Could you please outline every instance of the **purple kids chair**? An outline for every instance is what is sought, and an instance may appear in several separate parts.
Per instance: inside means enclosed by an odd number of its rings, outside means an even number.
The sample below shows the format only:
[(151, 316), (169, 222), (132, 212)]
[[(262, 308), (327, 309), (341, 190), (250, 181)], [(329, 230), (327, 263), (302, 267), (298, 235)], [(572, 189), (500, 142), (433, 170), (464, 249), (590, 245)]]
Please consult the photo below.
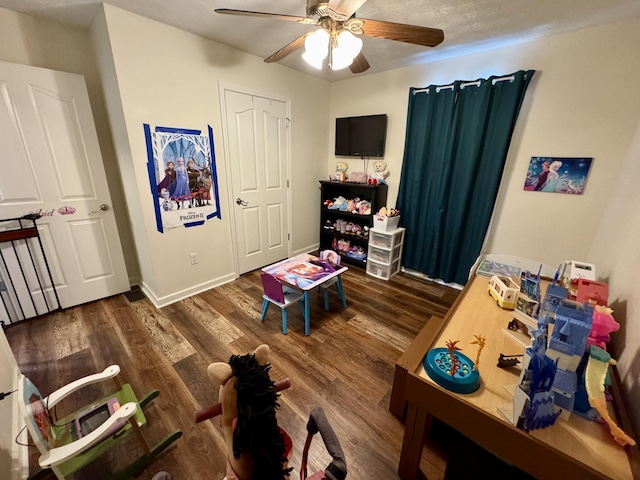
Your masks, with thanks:
[(303, 293), (299, 291), (283, 285), (276, 277), (267, 273), (262, 273), (261, 278), (264, 292), (261, 321), (264, 321), (270, 303), (279, 307), (282, 312), (282, 326), (283, 334), (287, 334), (287, 307), (294, 303), (299, 302), (304, 316), (304, 306)]

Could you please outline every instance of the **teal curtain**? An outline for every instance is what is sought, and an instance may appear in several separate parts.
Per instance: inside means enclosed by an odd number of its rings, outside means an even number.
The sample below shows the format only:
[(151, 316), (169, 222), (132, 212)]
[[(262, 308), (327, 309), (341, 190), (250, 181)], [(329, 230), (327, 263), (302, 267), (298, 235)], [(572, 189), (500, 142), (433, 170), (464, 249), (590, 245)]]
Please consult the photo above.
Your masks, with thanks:
[(535, 71), (529, 70), (507, 75), (514, 80), (495, 81), (498, 76), (477, 80), (475, 85), (457, 80), (450, 89), (432, 85), (425, 89), (410, 88), (405, 148), (397, 204), (402, 216), (401, 223), (406, 228), (403, 261), (405, 267), (448, 282), (466, 283), (469, 271), (480, 252), (492, 213), (513, 131), (526, 90)]

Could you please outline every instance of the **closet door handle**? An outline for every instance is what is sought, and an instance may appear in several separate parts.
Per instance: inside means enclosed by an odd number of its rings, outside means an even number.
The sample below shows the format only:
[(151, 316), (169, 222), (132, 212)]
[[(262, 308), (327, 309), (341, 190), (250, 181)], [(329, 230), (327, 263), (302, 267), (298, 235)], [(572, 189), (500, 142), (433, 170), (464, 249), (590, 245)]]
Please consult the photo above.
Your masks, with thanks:
[(236, 204), (243, 206), (248, 206), (248, 202), (245, 201), (240, 198), (236, 198)]
[(103, 203), (103, 204), (100, 205), (97, 210), (91, 211), (90, 214), (95, 214), (100, 212), (109, 210), (109, 206), (108, 205)]

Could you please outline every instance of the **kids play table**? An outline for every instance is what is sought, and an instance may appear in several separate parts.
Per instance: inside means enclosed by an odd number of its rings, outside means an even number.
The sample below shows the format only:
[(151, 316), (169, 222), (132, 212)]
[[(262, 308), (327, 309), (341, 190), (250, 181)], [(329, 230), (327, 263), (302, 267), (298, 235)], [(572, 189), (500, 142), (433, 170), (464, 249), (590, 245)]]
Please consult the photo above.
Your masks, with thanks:
[(305, 327), (305, 335), (309, 336), (310, 330), (309, 297), (309, 292), (324, 283), (334, 278), (337, 278), (337, 286), (339, 290), (343, 291), (341, 275), (349, 269), (342, 265), (334, 266), (335, 270), (331, 272), (326, 271), (313, 262), (320, 262), (319, 258), (307, 253), (303, 253), (268, 266), (264, 267), (261, 271), (271, 274), (286, 284), (303, 291), (303, 295)]

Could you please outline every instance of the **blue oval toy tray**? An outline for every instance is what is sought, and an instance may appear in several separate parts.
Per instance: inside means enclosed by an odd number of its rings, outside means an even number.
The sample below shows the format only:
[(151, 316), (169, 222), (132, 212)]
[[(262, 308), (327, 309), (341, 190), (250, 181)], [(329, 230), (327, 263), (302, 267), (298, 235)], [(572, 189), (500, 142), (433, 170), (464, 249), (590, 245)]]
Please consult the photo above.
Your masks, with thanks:
[(431, 349), (425, 356), (423, 361), (423, 365), (430, 378), (440, 386), (456, 393), (460, 393), (465, 394), (475, 392), (480, 386), (480, 379), (478, 371), (473, 371), (474, 363), (467, 356), (459, 352), (455, 354), (458, 370), (452, 378), (451, 373), (452, 361), (448, 349), (443, 347)]

